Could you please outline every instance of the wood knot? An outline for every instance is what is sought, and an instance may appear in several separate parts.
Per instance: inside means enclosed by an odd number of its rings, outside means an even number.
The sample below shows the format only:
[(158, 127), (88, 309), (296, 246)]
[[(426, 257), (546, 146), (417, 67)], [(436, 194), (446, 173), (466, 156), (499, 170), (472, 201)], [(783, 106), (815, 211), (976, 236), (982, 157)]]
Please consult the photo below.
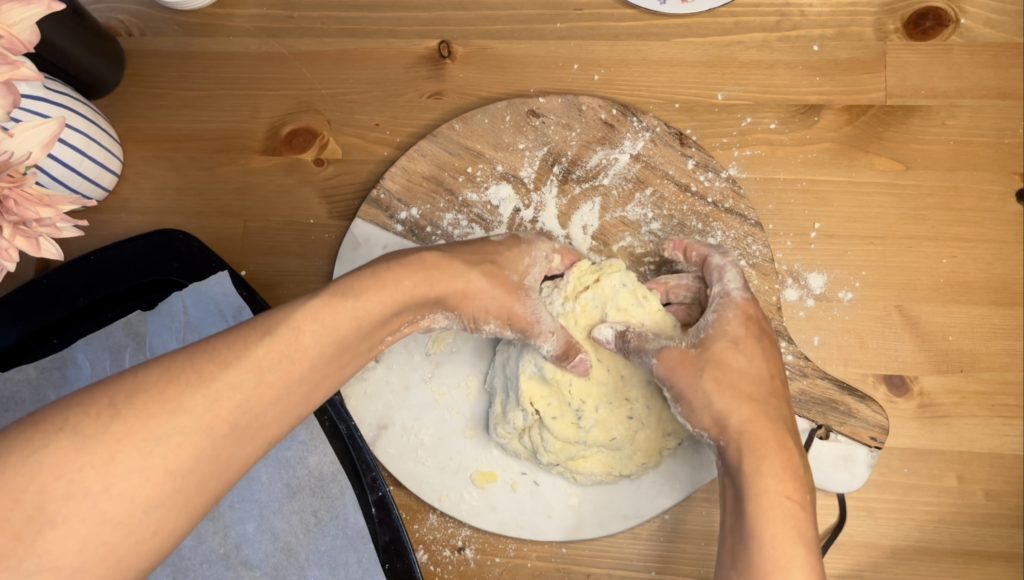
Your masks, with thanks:
[(958, 21), (956, 14), (950, 7), (933, 5), (928, 5), (917, 8), (906, 17), (902, 25), (903, 33), (909, 40), (917, 42), (926, 42), (942, 38), (948, 38), (953, 32)]
[(1018, 204), (1024, 206), (1024, 188), (1022, 188), (1017, 190), (1015, 194), (1015, 198)]
[(454, 46), (450, 41), (442, 39), (437, 43), (437, 52), (441, 60), (450, 63), (455, 61), (457, 54)]
[(889, 393), (893, 396), (899, 398), (903, 398), (913, 394), (917, 380), (911, 376), (884, 374), (880, 376), (881, 381)]
[(298, 156), (308, 152), (318, 141), (320, 134), (314, 129), (306, 127), (300, 127), (289, 130), (284, 136), (282, 140), (282, 147), (287, 151), (289, 155)]
[(317, 167), (325, 167), (328, 159), (342, 159), (342, 151), (330, 134), (330, 123), (322, 114), (314, 111), (304, 111), (290, 115), (271, 126), (266, 135), (261, 153), (265, 155), (277, 157), (290, 157), (310, 160)]

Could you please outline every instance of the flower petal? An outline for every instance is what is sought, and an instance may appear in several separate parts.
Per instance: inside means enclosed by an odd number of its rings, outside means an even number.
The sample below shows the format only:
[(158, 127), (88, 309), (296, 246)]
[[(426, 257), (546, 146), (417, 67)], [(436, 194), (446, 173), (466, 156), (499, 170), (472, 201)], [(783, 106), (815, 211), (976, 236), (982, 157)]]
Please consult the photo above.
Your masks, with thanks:
[(29, 153), (28, 157), (21, 163), (25, 165), (35, 165), (45, 158), (57, 141), (64, 128), (64, 120), (62, 116), (49, 119), (41, 119), (23, 122), (16, 125), (3, 137), (0, 131), (0, 153), (11, 151), (16, 157)]
[(43, 77), (33, 63), (23, 56), (15, 56), (0, 46), (0, 81), (42, 81)]
[(9, 113), (19, 106), (21, 101), (20, 93), (12, 82), (0, 82), (0, 121), (5, 122), (10, 119)]
[(48, 14), (63, 9), (64, 4), (56, 0), (6, 0), (0, 4), (0, 46), (15, 54), (23, 54), (32, 50), (39, 41), (40, 33), (36, 23), (39, 19)]
[(59, 245), (54, 240), (47, 236), (39, 236), (39, 241), (43, 251), (36, 257), (40, 257), (55, 260), (64, 260), (64, 255)]

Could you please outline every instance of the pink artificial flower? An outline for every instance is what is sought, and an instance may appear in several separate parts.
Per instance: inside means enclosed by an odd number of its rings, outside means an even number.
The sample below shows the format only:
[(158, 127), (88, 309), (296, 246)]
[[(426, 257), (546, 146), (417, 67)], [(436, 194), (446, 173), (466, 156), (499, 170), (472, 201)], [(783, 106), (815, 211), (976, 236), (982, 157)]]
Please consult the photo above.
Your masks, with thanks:
[(20, 105), (20, 94), (13, 81), (41, 81), (42, 77), (32, 64), (22, 57), (17, 57), (0, 47), (0, 122), (9, 120), (9, 113)]
[(63, 212), (86, 206), (95, 205), (94, 201), (71, 195), (53, 193), (34, 186), (34, 183), (12, 187), (0, 182), (0, 282), (8, 271), (14, 270), (19, 260), (19, 250), (33, 256), (57, 260), (63, 259), (63, 252), (53, 239), (80, 236), (84, 233), (76, 227), (88, 225), (87, 221), (70, 218)]
[(20, 123), (10, 131), (0, 130), (0, 281), (17, 266), (21, 251), (33, 256), (58, 260), (63, 259), (63, 253), (54, 239), (84, 235), (78, 226), (88, 225), (86, 221), (68, 217), (65, 212), (83, 207), (95, 205), (95, 201), (72, 195), (54, 193), (35, 186), (36, 174), (32, 167), (47, 156), (64, 129), (64, 118), (52, 118)]
[[(21, 252), (38, 257), (61, 260), (64, 254), (54, 239), (84, 235), (78, 226), (88, 225), (86, 221), (68, 217), (65, 212), (96, 204), (94, 200), (71, 195), (54, 193), (36, 186), (36, 172), (32, 169), (48, 155), (64, 130), (64, 118), (52, 118), (19, 123), (9, 131), (0, 130), (0, 281), (18, 265)], [(31, 63), (21, 56), (33, 49), (40, 39), (40, 32), (35, 22), (48, 14), (62, 9), (65, 5), (57, 0), (0, 0), (0, 121), (8, 121), (10, 112), (20, 104), (20, 95), (13, 81), (41, 81), (42, 77)]]
[(27, 166), (35, 165), (45, 158), (56, 143), (64, 129), (65, 121), (63, 117), (57, 117), (46, 119), (38, 119), (19, 123), (8, 131), (0, 131), (0, 154), (11, 153), (9, 162), (13, 164), (12, 168), (25, 170)]
[(38, 20), (49, 14), (63, 9), (65, 5), (57, 0), (3, 0), (0, 4), (0, 47), (15, 55), (21, 55), (31, 51), (40, 40), (40, 32), (36, 24)]

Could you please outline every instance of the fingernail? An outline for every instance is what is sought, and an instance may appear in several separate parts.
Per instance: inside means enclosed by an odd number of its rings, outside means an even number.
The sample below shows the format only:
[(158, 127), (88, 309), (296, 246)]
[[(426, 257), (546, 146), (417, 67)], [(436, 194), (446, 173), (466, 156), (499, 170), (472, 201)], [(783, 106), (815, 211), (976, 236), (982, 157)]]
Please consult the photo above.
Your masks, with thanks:
[(568, 366), (567, 369), (574, 374), (581, 377), (585, 377), (589, 376), (592, 367), (588, 356), (584, 353), (580, 353)]
[(625, 326), (613, 323), (604, 323), (596, 326), (592, 329), (590, 335), (592, 339), (600, 345), (610, 350), (614, 350), (615, 346), (616, 337), (618, 333), (626, 328)]

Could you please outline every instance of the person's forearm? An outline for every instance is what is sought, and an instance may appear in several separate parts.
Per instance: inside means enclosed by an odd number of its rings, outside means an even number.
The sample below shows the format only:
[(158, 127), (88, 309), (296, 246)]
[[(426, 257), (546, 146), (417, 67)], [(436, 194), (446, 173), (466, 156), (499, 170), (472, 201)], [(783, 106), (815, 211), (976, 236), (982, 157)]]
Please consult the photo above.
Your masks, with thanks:
[(743, 435), (724, 442), (719, 451), (719, 482), (721, 522), (715, 578), (804, 579), (825, 577), (818, 542), (814, 489), (807, 461), (795, 428), (780, 428), (778, 421), (767, 422), (763, 425), (746, 425)]
[(230, 330), (87, 387), (23, 419), (0, 433), (0, 576), (122, 577), (144, 575), (162, 560), (253, 464), (387, 345), (418, 329), (416, 320), (430, 313), (435, 301), (430, 286), (406, 277), (400, 258), (341, 279), (319, 293), (270, 312)]

